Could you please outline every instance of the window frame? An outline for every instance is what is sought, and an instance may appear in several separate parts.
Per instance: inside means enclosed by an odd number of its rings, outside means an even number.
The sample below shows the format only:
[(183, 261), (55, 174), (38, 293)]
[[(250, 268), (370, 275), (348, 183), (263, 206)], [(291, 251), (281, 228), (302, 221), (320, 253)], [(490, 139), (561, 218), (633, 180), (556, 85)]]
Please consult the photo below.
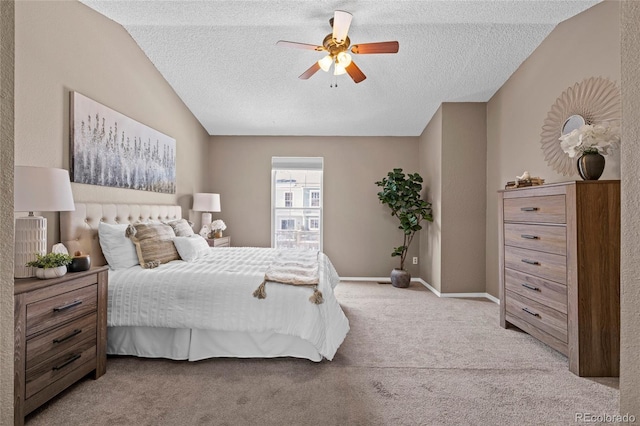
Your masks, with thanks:
[[(271, 218), (270, 222), (271, 234), (271, 247), (276, 247), (276, 227), (277, 211), (288, 210), (292, 212), (298, 211), (313, 210), (318, 212), (317, 218), (319, 222), (318, 235), (318, 240), (319, 250), (323, 251), (323, 212), (324, 208), (323, 203), (324, 163), (324, 157), (272, 157), (271, 180)], [(294, 194), (291, 195), (291, 207), (277, 207), (277, 202), (276, 198), (278, 194), (277, 181), (277, 172), (282, 170), (299, 171), (315, 171), (320, 172), (319, 187), (315, 184), (312, 190), (318, 192), (319, 196), (319, 206), (313, 207), (309, 206), (293, 207), (293, 202)], [(303, 228), (308, 224), (303, 221), (300, 226)], [(284, 191), (286, 193), (293, 191)], [(308, 198), (311, 199), (311, 194)], [(302, 200), (304, 202), (304, 196)]]

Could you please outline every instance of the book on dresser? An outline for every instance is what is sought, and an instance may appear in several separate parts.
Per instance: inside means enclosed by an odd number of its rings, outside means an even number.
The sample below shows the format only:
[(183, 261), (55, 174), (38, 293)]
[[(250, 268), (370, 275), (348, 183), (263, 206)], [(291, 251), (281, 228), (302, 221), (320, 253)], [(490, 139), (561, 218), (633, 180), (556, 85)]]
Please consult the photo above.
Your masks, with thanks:
[(499, 191), (500, 295), (500, 321), (503, 328), (515, 326), (567, 356), (570, 371), (580, 376), (619, 376), (620, 302), (620, 181), (575, 181)]
[(107, 304), (108, 266), (101, 266), (82, 272), (68, 273), (58, 278), (41, 280), (36, 278), (14, 279), (14, 340), (14, 424), (23, 425), (25, 416), (91, 372), (96, 380), (106, 372)]

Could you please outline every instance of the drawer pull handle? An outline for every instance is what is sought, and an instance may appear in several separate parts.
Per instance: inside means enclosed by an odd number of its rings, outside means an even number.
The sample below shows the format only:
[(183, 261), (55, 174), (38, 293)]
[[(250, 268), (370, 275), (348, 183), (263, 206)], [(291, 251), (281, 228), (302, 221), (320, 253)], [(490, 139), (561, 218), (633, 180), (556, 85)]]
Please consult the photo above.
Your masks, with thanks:
[(521, 309), (523, 310), (523, 311), (531, 315), (536, 317), (540, 317), (541, 316), (537, 313), (533, 312), (527, 308), (526, 307)]
[(51, 369), (54, 371), (60, 370), (66, 366), (72, 363), (78, 359), (81, 358), (81, 354), (76, 354), (58, 366), (55, 366)]
[(529, 284), (523, 283), (521, 283), (522, 286), (528, 289), (535, 291), (539, 291), (541, 290), (537, 287), (533, 286)]
[(526, 259), (521, 259), (522, 262), (533, 265), (539, 265), (541, 264), (537, 261)]
[(521, 233), (521, 238), (535, 240), (539, 239), (539, 237), (534, 235), (522, 234)]
[(53, 340), (53, 343), (57, 344), (65, 341), (81, 333), (83, 331), (80, 329), (75, 329), (73, 332), (66, 336), (61, 338), (57, 338)]
[(66, 310), (76, 306), (82, 304), (82, 300), (77, 300), (75, 301), (70, 303), (66, 305), (60, 306), (53, 309), (54, 312), (58, 312)]
[(540, 209), (536, 207), (523, 207), (522, 206), (521, 211), (537, 211)]

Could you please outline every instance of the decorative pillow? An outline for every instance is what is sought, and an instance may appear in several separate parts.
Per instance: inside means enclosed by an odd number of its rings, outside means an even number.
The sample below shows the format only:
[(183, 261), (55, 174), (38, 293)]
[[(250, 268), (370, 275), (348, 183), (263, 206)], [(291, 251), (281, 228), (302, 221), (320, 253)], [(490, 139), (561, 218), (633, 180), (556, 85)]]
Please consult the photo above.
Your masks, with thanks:
[(206, 240), (199, 235), (194, 235), (190, 237), (184, 237), (178, 236), (173, 241), (180, 256), (185, 262), (191, 262), (195, 260), (208, 252), (210, 248)]
[(140, 265), (144, 268), (150, 269), (173, 260), (179, 260), (180, 257), (172, 240), (175, 238), (175, 233), (169, 225), (161, 224), (143, 224), (129, 225), (127, 229), (126, 234), (134, 243)]
[(171, 221), (165, 223), (171, 226), (177, 237), (186, 237), (194, 235), (194, 232), (192, 228), (193, 224), (189, 222), (185, 219), (180, 219)]
[(139, 264), (139, 262), (135, 247), (132, 241), (126, 236), (127, 224), (111, 224), (100, 222), (98, 226), (98, 230), (99, 242), (106, 260), (112, 270), (123, 269), (131, 267)]

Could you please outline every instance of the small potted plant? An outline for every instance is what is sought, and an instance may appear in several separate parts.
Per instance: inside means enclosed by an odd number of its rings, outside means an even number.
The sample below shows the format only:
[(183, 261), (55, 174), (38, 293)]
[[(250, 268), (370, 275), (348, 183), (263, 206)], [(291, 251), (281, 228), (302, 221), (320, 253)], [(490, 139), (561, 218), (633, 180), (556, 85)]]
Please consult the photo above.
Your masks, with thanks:
[(226, 228), (226, 224), (221, 220), (219, 219), (212, 222), (209, 227), (211, 232), (211, 234), (210, 238), (220, 238), (222, 237), (222, 233)]
[(377, 194), (380, 201), (391, 209), (391, 215), (397, 217), (400, 223), (398, 228), (402, 230), (404, 235), (403, 245), (396, 247), (390, 256), (394, 257), (400, 257), (400, 268), (394, 268), (390, 276), (393, 287), (405, 288), (409, 286), (411, 275), (404, 268), (407, 252), (416, 232), (422, 229), (421, 222), (425, 220), (433, 222), (431, 203), (422, 199), (420, 193), (422, 186), (423, 178), (417, 173), (405, 175), (400, 167), (388, 173), (386, 177), (374, 184), (383, 189)]
[(44, 255), (36, 254), (36, 260), (31, 261), (26, 264), (27, 267), (36, 267), (35, 273), (37, 278), (46, 279), (60, 277), (67, 273), (67, 267), (72, 261), (72, 257), (67, 254), (61, 253), (49, 253)]

